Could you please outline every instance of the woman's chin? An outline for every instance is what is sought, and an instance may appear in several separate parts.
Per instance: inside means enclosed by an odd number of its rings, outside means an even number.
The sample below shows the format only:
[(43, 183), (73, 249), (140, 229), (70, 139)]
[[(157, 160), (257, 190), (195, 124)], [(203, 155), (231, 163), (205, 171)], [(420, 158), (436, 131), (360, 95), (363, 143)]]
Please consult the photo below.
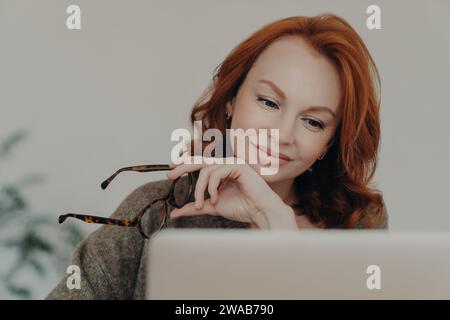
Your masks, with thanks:
[(297, 161), (292, 161), (292, 162), (284, 164), (277, 166), (274, 164), (265, 165), (258, 162), (255, 164), (249, 164), (250, 167), (255, 171), (268, 183), (274, 183), (290, 179), (294, 179), (298, 176), (303, 174), (307, 169), (300, 170), (301, 163)]
[(250, 167), (255, 171), (267, 182), (271, 182), (271, 183), (279, 181), (281, 177), (281, 173), (282, 167), (278, 166), (274, 164), (265, 165), (259, 162), (255, 164), (249, 164)]

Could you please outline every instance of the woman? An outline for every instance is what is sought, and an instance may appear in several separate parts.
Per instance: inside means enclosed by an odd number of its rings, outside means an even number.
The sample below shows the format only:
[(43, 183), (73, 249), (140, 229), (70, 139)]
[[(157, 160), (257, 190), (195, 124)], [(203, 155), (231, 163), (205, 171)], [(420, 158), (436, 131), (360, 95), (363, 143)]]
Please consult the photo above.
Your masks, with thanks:
[[(193, 154), (183, 156), (177, 164), (171, 163), (168, 179), (149, 183), (138, 188), (126, 198), (111, 217), (118, 219), (131, 218), (152, 200), (162, 197), (169, 191), (171, 181), (189, 172), (197, 172), (193, 201), (179, 208), (170, 207), (170, 218), (164, 227), (247, 228), (289, 229), (308, 228), (387, 228), (387, 215), (381, 194), (368, 186), (375, 171), (380, 137), (379, 104), (376, 89), (380, 81), (376, 67), (364, 43), (348, 23), (335, 15), (321, 15), (313, 17), (292, 17), (280, 20), (263, 27), (235, 48), (218, 68), (209, 91), (198, 101), (191, 114), (191, 121), (202, 120), (203, 129), (217, 128), (226, 136), (226, 129), (278, 128), (279, 153), (268, 151), (264, 145), (245, 145), (279, 162), (278, 172), (272, 175), (260, 175), (261, 163), (251, 164), (246, 159), (246, 164), (190, 164)], [(81, 289), (68, 290), (64, 278), (47, 298), (139, 299), (144, 297), (148, 243), (136, 230), (103, 226), (93, 233), (77, 247), (73, 261), (81, 270)], [(209, 192), (210, 198), (204, 199), (204, 191)]]

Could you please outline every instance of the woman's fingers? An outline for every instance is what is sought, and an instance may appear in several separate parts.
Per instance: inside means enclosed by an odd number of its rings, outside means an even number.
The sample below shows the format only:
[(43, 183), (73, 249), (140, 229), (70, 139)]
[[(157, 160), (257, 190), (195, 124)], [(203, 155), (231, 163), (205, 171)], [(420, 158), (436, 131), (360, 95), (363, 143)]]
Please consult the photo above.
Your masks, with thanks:
[(213, 215), (217, 215), (217, 212), (213, 205), (211, 204), (210, 199), (207, 199), (204, 204), (203, 208), (199, 209), (196, 208), (194, 202), (191, 202), (187, 204), (181, 208), (177, 209), (174, 209), (170, 214), (170, 218), (173, 219), (182, 216), (204, 215), (205, 214)]
[(167, 175), (168, 178), (173, 180), (177, 178), (185, 173), (197, 171), (201, 169), (206, 165), (203, 164), (181, 164), (172, 169)]
[(210, 194), (211, 204), (214, 205), (217, 203), (218, 199), (218, 189), (221, 183), (222, 179), (224, 179), (228, 177), (232, 169), (230, 167), (226, 167), (226, 165), (225, 165), (215, 169), (215, 170), (210, 173), (208, 188), (208, 193)]
[(195, 199), (195, 207), (200, 210), (203, 206), (204, 200), (204, 193), (209, 182), (209, 177), (211, 172), (215, 169), (214, 166), (210, 166), (212, 167), (202, 168), (200, 171), (199, 176), (196, 183), (194, 195)]
[(197, 171), (205, 167), (211, 166), (209, 165), (211, 164), (206, 164), (202, 157), (194, 156), (196, 157), (189, 157), (185, 156), (180, 158), (177, 160), (183, 162), (179, 164), (178, 164), (171, 162), (169, 165), (170, 168), (172, 168), (167, 175), (168, 178), (173, 180), (185, 173)]
[[(220, 183), (220, 178), (218, 182), (216, 177), (214, 180), (215, 186), (211, 187), (209, 185), (209, 177), (211, 173), (218, 168), (223, 168), (228, 167), (227, 165), (211, 164), (205, 163), (205, 158), (191, 157), (186, 157), (186, 156), (179, 159), (187, 163), (177, 164), (173, 163), (173, 162), (169, 165), (172, 169), (167, 175), (168, 178), (173, 180), (177, 178), (185, 173), (192, 172), (200, 170), (199, 176), (196, 183), (194, 197), (195, 195), (195, 205), (198, 209), (202, 208), (204, 201), (204, 192), (208, 186), (208, 191), (212, 198), (214, 203), (217, 199), (217, 188)], [(196, 161), (199, 162), (202, 160), (201, 163), (195, 163)]]
[(242, 167), (240, 164), (239, 166), (231, 164), (208, 164), (205, 157), (182, 157), (183, 164), (175, 164), (171, 163), (172, 170), (166, 175), (170, 179), (175, 179), (186, 173), (197, 171), (199, 171), (199, 176), (196, 183), (194, 193), (195, 201), (193, 205), (196, 210), (203, 210), (205, 201), (204, 196), (206, 188), (208, 188), (208, 192), (210, 196), (210, 205), (216, 205), (218, 201), (219, 188), (221, 184), (222, 180), (226, 179), (230, 177), (233, 179), (238, 179), (242, 172)]
[[(229, 176), (234, 167), (233, 165), (221, 164), (208, 164), (205, 157), (196, 157), (184, 156), (178, 159), (184, 163), (179, 164), (171, 163), (170, 166), (172, 169), (167, 175), (168, 178), (174, 180), (186, 173), (197, 171), (200, 171), (195, 188), (194, 197), (195, 195), (195, 205), (197, 209), (201, 209), (203, 207), (204, 199), (204, 193), (207, 187), (210, 195), (212, 204), (216, 204), (218, 197), (218, 188), (221, 182), (222, 178), (225, 178)], [(213, 179), (211, 181), (210, 176), (214, 173)]]

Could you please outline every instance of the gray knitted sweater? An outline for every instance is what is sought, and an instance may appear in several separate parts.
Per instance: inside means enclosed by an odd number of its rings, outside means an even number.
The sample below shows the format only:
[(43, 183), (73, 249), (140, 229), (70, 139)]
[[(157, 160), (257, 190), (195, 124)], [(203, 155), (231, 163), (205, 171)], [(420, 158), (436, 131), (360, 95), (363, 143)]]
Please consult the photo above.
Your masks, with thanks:
[[(65, 276), (47, 297), (48, 299), (145, 299), (145, 272), (148, 256), (148, 241), (141, 236), (136, 228), (128, 228), (104, 225), (100, 227), (79, 244), (74, 252), (72, 264), (79, 266), (81, 273), (81, 289), (67, 289)], [(126, 197), (112, 215), (112, 218), (121, 219), (132, 217), (152, 200), (163, 196), (169, 191), (170, 181), (166, 180), (154, 181), (139, 187)], [(165, 228), (248, 228), (250, 224), (229, 220), (219, 216), (202, 215), (182, 217), (168, 221)], [(385, 210), (381, 224), (377, 227), (387, 229), (388, 225), (388, 216)]]

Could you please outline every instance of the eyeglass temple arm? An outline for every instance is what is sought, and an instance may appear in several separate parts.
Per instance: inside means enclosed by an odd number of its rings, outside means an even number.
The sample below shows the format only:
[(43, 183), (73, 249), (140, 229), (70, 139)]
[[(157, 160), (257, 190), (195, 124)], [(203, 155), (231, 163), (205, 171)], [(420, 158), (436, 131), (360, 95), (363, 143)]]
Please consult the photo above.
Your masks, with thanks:
[(155, 203), (159, 201), (164, 201), (165, 206), (165, 201), (170, 197), (167, 194), (165, 197), (158, 199), (153, 200), (153, 201), (142, 209), (132, 220), (128, 219), (121, 220), (101, 217), (97, 216), (69, 213), (59, 216), (58, 219), (59, 224), (62, 224), (68, 217), (72, 217), (83, 221), (87, 223), (105, 224), (110, 225), (115, 225), (129, 227), (135, 227), (139, 224), (140, 220), (145, 212)]
[(136, 219), (131, 220), (127, 219), (121, 220), (101, 217), (89, 215), (76, 214), (72, 213), (67, 213), (69, 214), (60, 215), (58, 219), (58, 221), (60, 224), (64, 222), (68, 217), (72, 217), (83, 221), (87, 223), (94, 223), (99, 224), (114, 225), (128, 227), (136, 227), (139, 221)]
[(118, 170), (111, 176), (107, 179), (101, 183), (101, 188), (104, 190), (118, 174), (124, 171), (132, 171), (143, 172), (160, 171), (164, 171), (171, 170), (168, 164), (157, 164), (155, 165), (142, 165), (126, 167), (122, 168)]

